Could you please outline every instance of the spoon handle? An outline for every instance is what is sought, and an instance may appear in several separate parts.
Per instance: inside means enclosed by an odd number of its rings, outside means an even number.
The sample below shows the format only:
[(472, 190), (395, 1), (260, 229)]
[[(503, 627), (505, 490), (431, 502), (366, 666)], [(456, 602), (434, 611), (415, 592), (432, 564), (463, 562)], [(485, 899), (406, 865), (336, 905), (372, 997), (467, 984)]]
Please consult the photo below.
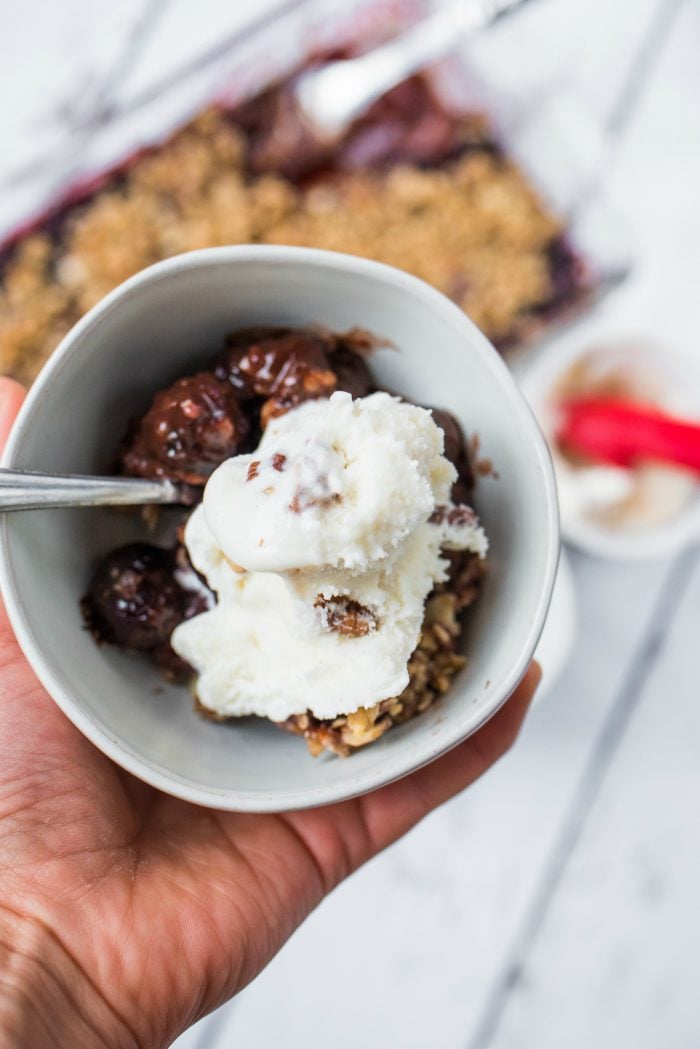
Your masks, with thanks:
[(373, 102), (410, 75), (453, 50), (468, 33), (485, 26), (519, 6), (525, 0), (457, 0), (442, 7), (396, 38), (357, 58), (338, 60), (302, 75), (296, 85), (297, 102), (306, 119), (322, 138), (338, 136)]
[(75, 475), (54, 475), (22, 470), (0, 469), (0, 513), (6, 511), (68, 507), (177, 503), (182, 501), (181, 493), (176, 485), (166, 480), (151, 480), (136, 478), (105, 478)]

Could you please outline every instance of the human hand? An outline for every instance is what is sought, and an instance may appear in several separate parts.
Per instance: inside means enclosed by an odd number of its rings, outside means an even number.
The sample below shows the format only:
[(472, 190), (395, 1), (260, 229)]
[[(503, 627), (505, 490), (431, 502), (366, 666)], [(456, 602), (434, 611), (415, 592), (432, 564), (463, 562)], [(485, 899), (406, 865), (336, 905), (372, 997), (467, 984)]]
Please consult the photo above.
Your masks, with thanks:
[[(274, 815), (240, 814), (203, 809), (158, 792), (115, 766), (77, 731), (46, 694), (22, 655), (3, 611), (0, 617), (0, 1033), (18, 1048), (167, 1046), (181, 1031), (241, 989), (263, 968), (303, 919), (341, 880), (416, 824), (423, 816), (470, 784), (508, 749), (516, 737), (540, 676), (534, 663), (513, 696), (483, 729), (430, 766), (371, 794), (325, 808)], [(0, 446), (22, 401), (21, 387), (0, 378)]]

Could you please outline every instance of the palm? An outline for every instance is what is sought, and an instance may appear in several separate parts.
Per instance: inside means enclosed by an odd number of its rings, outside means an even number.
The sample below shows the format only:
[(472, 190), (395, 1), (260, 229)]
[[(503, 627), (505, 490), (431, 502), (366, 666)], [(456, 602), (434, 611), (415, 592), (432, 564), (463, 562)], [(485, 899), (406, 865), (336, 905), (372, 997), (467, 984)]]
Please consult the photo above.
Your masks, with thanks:
[[(0, 664), (3, 668), (0, 713), (0, 876), (13, 909), (46, 922), (116, 1012), (150, 1044), (160, 1044), (248, 983), (327, 891), (363, 862), (399, 836), (436, 805), (475, 778), (505, 750), (517, 733), (533, 683), (529, 682), (484, 730), (430, 768), (364, 798), (317, 810), (269, 817), (204, 810), (159, 793), (118, 769), (77, 732), (52, 703), (27, 666), (5, 622), (0, 629)], [(149, 1011), (144, 1014), (140, 991), (148, 986)]]

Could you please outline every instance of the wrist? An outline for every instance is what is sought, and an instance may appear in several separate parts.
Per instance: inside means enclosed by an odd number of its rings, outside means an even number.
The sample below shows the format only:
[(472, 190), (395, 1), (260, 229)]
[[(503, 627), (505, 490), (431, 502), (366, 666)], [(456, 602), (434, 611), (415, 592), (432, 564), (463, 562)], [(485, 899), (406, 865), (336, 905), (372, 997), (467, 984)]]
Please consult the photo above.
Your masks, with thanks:
[(133, 1034), (116, 1015), (80, 966), (64, 947), (57, 936), (41, 921), (16, 914), (0, 905), (0, 1043), (23, 1049), (52, 1045), (62, 1049), (134, 1048), (139, 1044)]

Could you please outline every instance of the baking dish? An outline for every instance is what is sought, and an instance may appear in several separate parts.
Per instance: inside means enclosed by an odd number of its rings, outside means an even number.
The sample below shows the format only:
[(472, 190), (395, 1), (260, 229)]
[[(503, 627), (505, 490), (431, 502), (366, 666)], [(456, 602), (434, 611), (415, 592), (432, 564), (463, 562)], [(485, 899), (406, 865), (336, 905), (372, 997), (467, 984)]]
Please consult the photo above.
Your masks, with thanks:
[[(73, 207), (138, 160), (142, 150), (158, 144), (205, 107), (215, 104), (226, 109), (234, 108), (322, 53), (362, 51), (413, 22), (434, 6), (423, 0), (349, 0), (340, 6), (325, 0), (299, 0), (278, 6), (204, 53), (160, 75), (116, 84), (109, 106), (89, 135), (76, 132), (75, 142), (65, 147), (75, 151), (70, 183), (50, 192), (40, 163), (27, 166), (35, 175), (22, 181), (21, 190), (11, 182), (5, 186), (0, 224), (7, 260), (26, 232), (34, 228), (54, 231)], [(554, 92), (526, 77), (527, 91), (520, 90), (513, 68), (517, 49), (517, 13), (498, 32), (498, 46), (494, 48), (490, 30), (471, 40), (456, 54), (429, 72), (438, 94), (450, 108), (486, 114), (500, 146), (519, 164), (552, 211), (566, 218), (567, 238), (581, 263), (576, 293), (540, 315), (527, 334), (534, 343), (617, 284), (629, 270), (629, 258), (619, 221), (596, 180), (598, 162), (603, 152), (603, 136), (576, 98), (560, 90)]]

